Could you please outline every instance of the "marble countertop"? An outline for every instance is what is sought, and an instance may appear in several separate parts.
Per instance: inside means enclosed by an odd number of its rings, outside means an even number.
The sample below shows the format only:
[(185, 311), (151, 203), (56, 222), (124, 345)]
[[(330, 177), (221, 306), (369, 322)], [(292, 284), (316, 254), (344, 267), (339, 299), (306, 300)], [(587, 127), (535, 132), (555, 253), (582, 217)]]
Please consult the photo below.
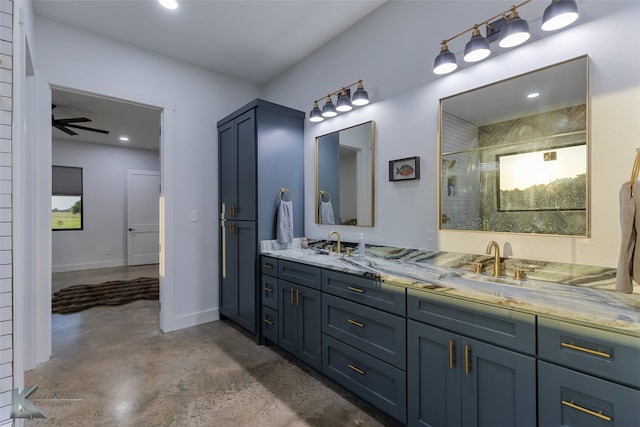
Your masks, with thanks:
[[(634, 294), (623, 294), (615, 291), (615, 270), (610, 268), (512, 259), (503, 260), (503, 276), (494, 279), (488, 272), (492, 272), (493, 257), (456, 253), (367, 245), (366, 256), (361, 261), (356, 252), (350, 256), (331, 254), (315, 248), (307, 249), (296, 248), (278, 249), (263, 245), (261, 254), (377, 279), (388, 284), (480, 302), (581, 324), (588, 324), (597, 327), (640, 337), (640, 287), (634, 285)], [(530, 270), (524, 280), (513, 279), (515, 267)], [(475, 274), (473, 262), (483, 262), (487, 273)]]

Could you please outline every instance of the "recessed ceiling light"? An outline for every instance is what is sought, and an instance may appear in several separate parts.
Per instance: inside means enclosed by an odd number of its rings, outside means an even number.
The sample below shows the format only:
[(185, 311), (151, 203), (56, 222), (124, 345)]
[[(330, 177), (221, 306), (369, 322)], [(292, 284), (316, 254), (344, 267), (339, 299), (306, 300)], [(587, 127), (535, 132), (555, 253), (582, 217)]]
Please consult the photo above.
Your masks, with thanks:
[(120, 136), (119, 139), (124, 142), (129, 141), (129, 137), (125, 136)]
[(177, 8), (178, 6), (178, 4), (176, 0), (158, 0), (161, 5), (166, 8), (169, 9), (173, 10)]
[(532, 92), (527, 95), (527, 98), (535, 98), (539, 96), (541, 94), (538, 92)]

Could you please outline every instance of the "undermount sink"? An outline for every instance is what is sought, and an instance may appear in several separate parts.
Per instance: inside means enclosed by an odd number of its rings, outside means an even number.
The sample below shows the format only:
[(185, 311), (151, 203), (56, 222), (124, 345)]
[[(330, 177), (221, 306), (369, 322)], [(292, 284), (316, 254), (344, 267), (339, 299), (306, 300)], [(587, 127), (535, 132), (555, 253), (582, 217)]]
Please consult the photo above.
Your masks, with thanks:
[(463, 274), (456, 274), (439, 280), (440, 284), (454, 288), (471, 289), (502, 296), (517, 295), (528, 295), (534, 293), (538, 288), (537, 284), (529, 280), (525, 281), (502, 276), (500, 277), (486, 276), (478, 274)]

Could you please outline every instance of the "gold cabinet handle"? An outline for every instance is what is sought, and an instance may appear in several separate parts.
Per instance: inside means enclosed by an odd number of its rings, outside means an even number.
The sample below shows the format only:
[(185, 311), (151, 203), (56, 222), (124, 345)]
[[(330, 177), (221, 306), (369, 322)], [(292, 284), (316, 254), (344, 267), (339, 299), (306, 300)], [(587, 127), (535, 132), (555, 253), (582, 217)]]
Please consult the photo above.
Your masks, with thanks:
[(296, 305), (299, 305), (300, 290), (298, 289), (296, 289)]
[(263, 288), (265, 292), (273, 292), (273, 289), (272, 289), (268, 287), (265, 287)]
[(596, 412), (575, 404), (573, 401), (569, 402), (569, 401), (562, 400), (562, 404), (569, 407), (588, 414), (598, 418), (606, 421), (610, 422), (612, 418), (605, 415), (601, 413), (603, 412)]
[(363, 293), (366, 292), (362, 289), (349, 286), (350, 287), (347, 287), (348, 290), (359, 293)]
[(269, 320), (271, 319), (266, 318), (265, 317), (264, 322), (269, 325), (273, 325), (273, 321)]
[(350, 364), (348, 364), (348, 367), (361, 375), (365, 375), (365, 371), (359, 368), (354, 365)]
[(456, 363), (455, 356), (455, 343), (452, 339), (449, 342), (449, 366), (450, 368), (454, 368)]
[(230, 225), (230, 233), (233, 237), (236, 233), (236, 224), (232, 222)]
[(222, 265), (221, 267), (222, 271), (222, 279), (226, 278), (226, 233), (225, 216), (224, 218), (225, 212), (225, 204), (223, 201), (222, 205), (221, 222), (221, 234), (222, 232), (221, 240), (222, 252), (221, 256), (222, 260)]
[(293, 304), (294, 304), (294, 288), (290, 288), (290, 303)]
[(236, 214), (235, 210), (236, 212), (235, 206), (232, 205), (230, 208), (230, 214), (231, 218), (235, 218)]
[(465, 374), (469, 374), (471, 370), (471, 348), (469, 345), (465, 345)]
[(273, 265), (269, 263), (265, 263), (264, 265), (263, 263), (263, 267), (266, 269), (273, 269)]
[(608, 353), (603, 352), (596, 350), (594, 350), (569, 343), (561, 342), (561, 346), (567, 348), (578, 351), (584, 352), (590, 354), (596, 355), (602, 357), (609, 358), (612, 356)]
[(353, 325), (357, 326), (361, 328), (363, 328), (366, 326), (362, 323), (351, 319), (348, 319), (348, 323), (352, 324)]

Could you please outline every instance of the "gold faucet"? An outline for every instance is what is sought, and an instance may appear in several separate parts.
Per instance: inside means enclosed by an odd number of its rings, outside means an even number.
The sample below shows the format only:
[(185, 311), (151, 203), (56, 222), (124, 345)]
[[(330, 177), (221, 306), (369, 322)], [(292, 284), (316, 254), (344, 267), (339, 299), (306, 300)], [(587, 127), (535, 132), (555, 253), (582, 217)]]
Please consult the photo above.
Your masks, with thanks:
[(500, 251), (498, 243), (492, 240), (493, 241), (490, 241), (486, 249), (486, 254), (490, 255), (491, 254), (491, 250), (493, 249), (495, 250), (494, 271), (494, 277), (499, 277), (501, 274), (500, 255)]
[(337, 253), (340, 254), (341, 252), (341, 238), (339, 232), (335, 230), (334, 230), (330, 232), (327, 238), (331, 241), (331, 237), (335, 234), (337, 237)]

